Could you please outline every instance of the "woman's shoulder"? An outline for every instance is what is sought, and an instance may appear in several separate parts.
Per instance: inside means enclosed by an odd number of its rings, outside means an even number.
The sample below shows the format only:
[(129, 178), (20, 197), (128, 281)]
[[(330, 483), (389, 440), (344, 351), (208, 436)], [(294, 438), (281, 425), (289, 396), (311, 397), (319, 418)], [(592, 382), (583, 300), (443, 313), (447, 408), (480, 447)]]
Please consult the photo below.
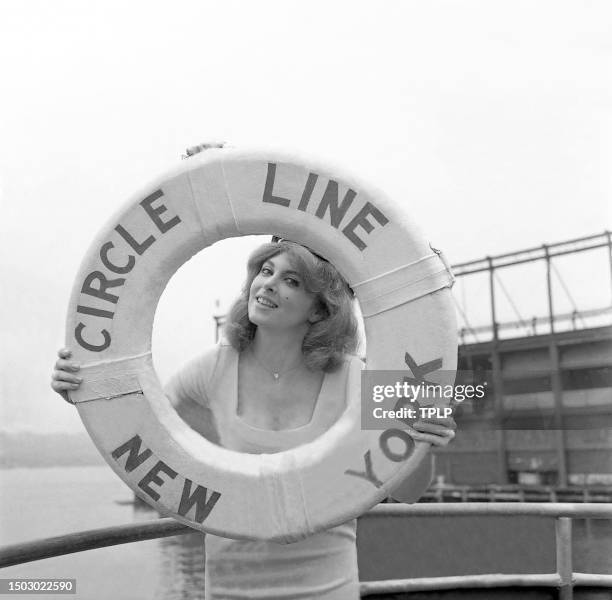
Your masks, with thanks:
[(361, 371), (365, 368), (364, 363), (359, 356), (351, 354), (343, 354), (340, 363), (335, 370), (327, 374), (331, 381), (336, 382), (336, 385), (341, 386), (346, 390), (344, 396), (356, 393), (361, 381)]
[(345, 390), (345, 397), (351, 397), (355, 395), (359, 396), (361, 383), (361, 372), (365, 367), (364, 361), (358, 356), (351, 354), (345, 354), (340, 367), (337, 372)]
[(218, 359), (220, 348), (218, 344), (205, 349), (185, 363), (180, 372), (187, 372), (196, 370), (199, 371), (203, 368), (210, 368), (214, 366)]
[(182, 370), (187, 372), (194, 371), (203, 374), (208, 373), (212, 375), (221, 361), (232, 355), (235, 351), (231, 345), (225, 339), (221, 339), (216, 344), (205, 349), (199, 354), (186, 363)]
[(365, 360), (359, 356), (354, 354), (347, 354), (342, 354), (340, 369), (350, 371), (357, 370), (361, 370), (365, 368)]
[(174, 375), (169, 384), (178, 384), (184, 388), (188, 389), (199, 386), (207, 386), (212, 379), (221, 361), (223, 360), (234, 351), (230, 344), (224, 340), (220, 340), (218, 343), (207, 348), (184, 364), (184, 366)]

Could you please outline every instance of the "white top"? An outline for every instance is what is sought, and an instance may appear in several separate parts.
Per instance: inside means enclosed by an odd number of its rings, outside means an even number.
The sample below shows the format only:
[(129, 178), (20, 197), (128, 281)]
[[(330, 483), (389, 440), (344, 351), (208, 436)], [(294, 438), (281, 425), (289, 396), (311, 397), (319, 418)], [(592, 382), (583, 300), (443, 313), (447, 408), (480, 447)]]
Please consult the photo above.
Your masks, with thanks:
[[(356, 543), (356, 519), (297, 542), (286, 545), (262, 541), (233, 540), (206, 534), (205, 600), (233, 599), (297, 599), (356, 600), (359, 596)], [(349, 356), (337, 371), (325, 374), (310, 423), (299, 427), (281, 431), (260, 429), (247, 424), (237, 413), (238, 389), (238, 353), (226, 342), (222, 342), (184, 367), (168, 384), (167, 392), (174, 402), (189, 400), (200, 405), (203, 418), (208, 415), (214, 426), (198, 425), (197, 429), (226, 448), (247, 453), (275, 453), (312, 441), (332, 425), (343, 410), (346, 388), (349, 372), (363, 368), (359, 358)]]

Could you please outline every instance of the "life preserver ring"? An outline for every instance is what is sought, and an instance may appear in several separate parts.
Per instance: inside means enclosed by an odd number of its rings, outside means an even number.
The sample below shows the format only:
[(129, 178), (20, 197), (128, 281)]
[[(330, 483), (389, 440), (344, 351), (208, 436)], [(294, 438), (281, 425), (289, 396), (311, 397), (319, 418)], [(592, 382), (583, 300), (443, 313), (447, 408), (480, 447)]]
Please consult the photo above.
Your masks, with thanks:
[(191, 256), (222, 238), (271, 232), (307, 246), (334, 263), (356, 292), (365, 320), (368, 369), (405, 371), (426, 364), (455, 370), (457, 347), (455, 316), (449, 288), (453, 279), (446, 264), (392, 202), (354, 177), (332, 173), (317, 163), (279, 152), (217, 148), (196, 154), (137, 194), (97, 237), (83, 261), (73, 289), (67, 321), (66, 340), (81, 368), (84, 383), (78, 391), (70, 394), (92, 439), (110, 466), (138, 495), (163, 513), (197, 529), (228, 537), (289, 542), (341, 523), (368, 510), (415, 470), (428, 452), (429, 444), (411, 443), (402, 429), (362, 430), (358, 380), (346, 411), (328, 431), (311, 443), (277, 454), (249, 455), (226, 450), (202, 438), (180, 419), (163, 393), (151, 360), (151, 337), (154, 314), (160, 296), (169, 278)]

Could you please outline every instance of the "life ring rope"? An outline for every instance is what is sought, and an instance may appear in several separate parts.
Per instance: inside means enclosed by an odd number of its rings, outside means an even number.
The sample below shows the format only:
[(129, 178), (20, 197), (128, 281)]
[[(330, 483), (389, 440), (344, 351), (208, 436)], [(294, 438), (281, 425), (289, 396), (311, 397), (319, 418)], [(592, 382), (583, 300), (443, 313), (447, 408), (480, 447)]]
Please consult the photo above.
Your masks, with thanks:
[[(274, 519), (278, 539), (284, 543), (288, 543), (299, 540), (313, 531), (312, 522), (308, 509), (309, 504), (307, 500), (298, 465), (293, 464), (294, 458), (290, 456), (265, 455), (260, 464), (260, 473), (263, 484), (270, 502), (271, 512)], [(278, 460), (285, 462), (290, 461), (289, 466), (282, 469), (284, 475), (279, 477)], [(288, 535), (287, 532), (297, 532)]]
[(122, 358), (96, 362), (85, 365), (80, 369), (84, 380), (79, 389), (71, 394), (71, 399), (75, 404), (97, 400), (110, 400), (132, 394), (143, 394), (139, 375), (144, 367), (152, 362), (152, 356), (151, 352)]
[(368, 317), (376, 315), (435, 292), (444, 288), (450, 288), (454, 283), (454, 278), (439, 254), (431, 254), (412, 262), (363, 281), (352, 285), (353, 289), (359, 293), (359, 300), (363, 316)]

